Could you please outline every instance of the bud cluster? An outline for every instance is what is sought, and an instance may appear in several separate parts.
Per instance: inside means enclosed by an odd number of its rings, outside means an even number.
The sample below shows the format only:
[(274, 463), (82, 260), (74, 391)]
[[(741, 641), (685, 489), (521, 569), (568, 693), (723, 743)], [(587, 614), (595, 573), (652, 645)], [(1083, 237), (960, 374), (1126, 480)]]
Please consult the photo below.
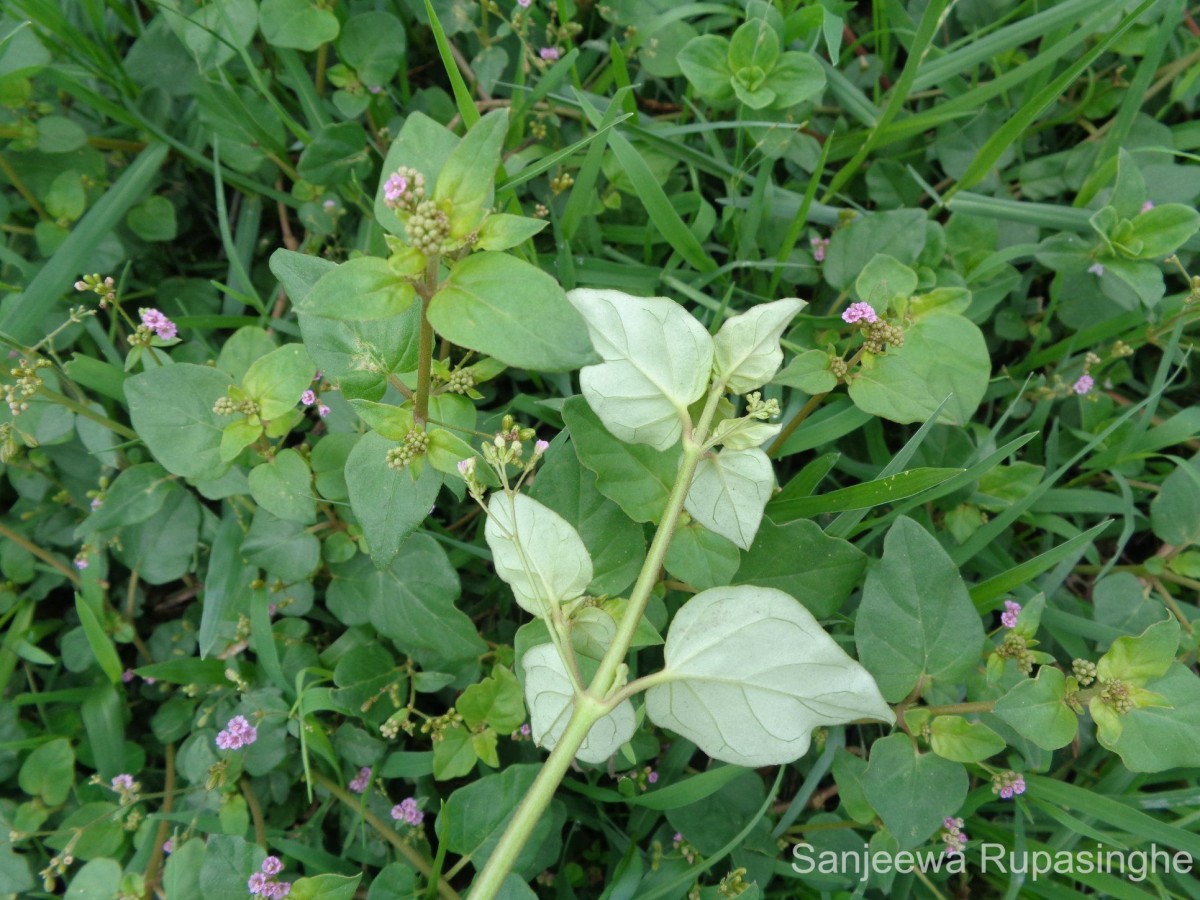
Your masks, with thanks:
[(420, 733), (429, 735), (431, 741), (435, 743), (443, 739), (445, 730), (463, 722), (463, 717), (452, 708), (443, 715), (429, 718), (420, 727)]
[(1106, 682), (1101, 682), (1102, 687), (1099, 696), (1100, 701), (1107, 705), (1120, 714), (1128, 713), (1135, 705), (1128, 684), (1118, 679), (1114, 679)]
[(995, 652), (1002, 659), (1012, 658), (1016, 661), (1018, 670), (1024, 675), (1029, 675), (1032, 671), (1035, 661), (1035, 657), (1028, 645), (1026, 638), (1017, 632), (1008, 630)]
[(116, 302), (115, 282), (111, 276), (103, 277), (98, 274), (85, 275), (73, 285), (78, 292), (94, 292), (100, 299), (99, 308), (106, 308), (107, 304)]
[(475, 387), (476, 383), (473, 374), (466, 370), (456, 370), (450, 374), (447, 384), (447, 390), (452, 393), (466, 395)]
[(764, 421), (779, 416), (781, 411), (778, 401), (774, 398), (763, 402), (761, 392), (756, 391), (746, 395), (746, 417), (760, 421)]
[(37, 359), (31, 363), (24, 358), (20, 358), (17, 366), (10, 369), (10, 373), (16, 380), (14, 384), (6, 384), (4, 388), (5, 400), (9, 407), (11, 415), (15, 417), (29, 408), (28, 400), (45, 384), (38, 371), (51, 366), (50, 361), (43, 359)]
[(552, 177), (549, 184), (551, 189), (556, 196), (568, 190), (574, 185), (575, 181), (572, 175), (568, 172), (564, 171)]
[(1097, 672), (1097, 668), (1095, 663), (1085, 659), (1077, 658), (1072, 661), (1072, 671), (1079, 684), (1084, 687), (1091, 685), (1095, 680)]
[(388, 467), (394, 470), (399, 470), (407, 467), (417, 458), (424, 455), (428, 446), (428, 436), (426, 432), (416, 429), (410, 429), (406, 434), (401, 446), (388, 449), (386, 457)]
[(888, 346), (898, 349), (903, 346), (904, 342), (903, 330), (898, 326), (879, 320), (863, 327), (865, 349), (876, 354), (882, 354)]
[(1025, 793), (1026, 785), (1022, 775), (1010, 769), (992, 776), (992, 789), (994, 794), (998, 794), (1001, 799), (1010, 799), (1014, 796)]
[(839, 356), (835, 356), (830, 358), (829, 365), (829, 370), (837, 379), (842, 380), (848, 375), (849, 367), (845, 359)]
[(437, 254), (441, 252), (443, 244), (450, 234), (450, 218), (431, 200), (423, 200), (415, 206), (405, 226), (408, 242), (412, 247), (428, 256)]

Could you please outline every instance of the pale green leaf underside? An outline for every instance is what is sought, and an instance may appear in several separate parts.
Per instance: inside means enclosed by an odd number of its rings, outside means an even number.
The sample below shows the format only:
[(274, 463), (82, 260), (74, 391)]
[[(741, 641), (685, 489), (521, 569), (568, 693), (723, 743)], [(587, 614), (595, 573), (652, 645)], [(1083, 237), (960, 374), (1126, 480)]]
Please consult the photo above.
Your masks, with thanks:
[[(549, 750), (556, 745), (570, 719), (574, 700), (573, 688), (562, 661), (554, 645), (547, 643), (532, 648), (521, 658), (525, 676), (526, 701), (530, 714), (532, 735), (535, 743)], [(631, 703), (626, 699), (614, 711), (594, 724), (577, 754), (578, 759), (591, 763), (603, 763), (633, 736), (636, 726), (636, 717)]]
[(496, 574), (510, 586), (519, 605), (531, 614), (542, 616), (547, 614), (548, 604), (576, 598), (584, 593), (593, 577), (593, 565), (585, 546), (577, 531), (564, 519), (549, 508), (525, 495), (497, 492), (489, 500), (485, 536), (493, 555)]
[(772, 379), (781, 365), (783, 356), (780, 341), (782, 334), (796, 314), (807, 304), (792, 297), (757, 306), (742, 314), (727, 319), (714, 339), (716, 371), (726, 382), (727, 390), (736, 393), (744, 393), (758, 388)]
[(758, 530), (766, 503), (770, 498), (774, 484), (773, 468), (764, 451), (754, 448), (738, 450), (727, 449), (701, 460), (685, 501), (685, 507), (691, 516), (707, 528), (731, 541), (742, 549), (748, 550)]
[(736, 765), (758, 767), (795, 761), (808, 750), (812, 729), (867, 718), (892, 724), (895, 718), (869, 673), (843, 651), (799, 602), (779, 590), (749, 586), (733, 586), (703, 591), (684, 604), (672, 622), (664, 650), (666, 682), (649, 689), (645, 702), (650, 720), (694, 742), (711, 757)]
[(616, 437), (628, 443), (648, 444), (660, 450), (667, 450), (679, 440), (688, 406), (705, 393), (713, 363), (713, 341), (705, 330), (682, 306), (667, 298), (642, 298), (611, 290), (575, 289), (566, 295), (586, 321), (593, 346), (605, 362), (583, 368), (581, 378), (582, 393), (607, 429)]

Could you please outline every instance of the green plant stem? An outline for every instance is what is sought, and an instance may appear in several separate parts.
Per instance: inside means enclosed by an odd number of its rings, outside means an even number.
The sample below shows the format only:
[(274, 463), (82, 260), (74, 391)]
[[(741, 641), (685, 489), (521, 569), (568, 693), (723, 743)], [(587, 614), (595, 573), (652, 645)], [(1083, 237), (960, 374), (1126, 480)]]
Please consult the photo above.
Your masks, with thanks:
[(135, 440), (139, 437), (135, 431), (94, 411), (90, 408), (64, 395), (43, 386), (39, 392), (44, 397), (67, 408), (76, 413), (87, 418), (128, 439)]
[(494, 900), (516, 860), (544, 813), (592, 726), (611, 711), (615, 697), (609, 698), (617, 684), (618, 673), (626, 657), (635, 632), (657, 581), (697, 467), (704, 454), (703, 445), (718, 404), (724, 393), (724, 383), (718, 383), (711, 388), (707, 403), (694, 429), (686, 426), (683, 438), (683, 457), (661, 520), (612, 642), (606, 652), (588, 689), (575, 697), (571, 717), (564, 731), (513, 816), (485, 866), (472, 886), (469, 900)]
[[(404, 857), (407, 861), (427, 878), (432, 877), (432, 868), (427, 860), (410, 845), (391, 827), (374, 813), (365, 807), (359, 798), (342, 788), (322, 773), (314, 770), (311, 777), (337, 799), (357, 813)], [(446, 900), (461, 900), (460, 896), (445, 880), (438, 879), (438, 896)]]
[(78, 573), (48, 552), (2, 524), (0, 524), (0, 536), (16, 544), (50, 565), (67, 577), (77, 588), (82, 583)]
[(0, 153), (0, 173), (3, 173), (13, 187), (26, 201), (40, 219), (46, 220), (50, 218), (35, 196), (29, 189), (4, 156)]
[(786, 442), (796, 430), (811, 414), (820, 404), (829, 393), (825, 392), (811, 396), (804, 406), (780, 433), (768, 448), (767, 455), (773, 458), (781, 451)]
[(255, 833), (256, 843), (265, 850), (267, 849), (266, 827), (260, 803), (249, 782), (249, 778), (243, 777), (240, 781), (240, 788), (251, 814)]
[[(143, 899), (150, 900), (155, 896), (155, 890), (158, 885), (164, 855), (163, 846), (169, 835), (171, 827), (170, 821), (164, 817), (159, 821), (150, 860), (147, 865), (144, 882), (145, 889)], [(172, 812), (175, 786), (175, 743), (166, 743), (165, 748), (165, 775), (162, 807), (160, 811), (165, 814)]]

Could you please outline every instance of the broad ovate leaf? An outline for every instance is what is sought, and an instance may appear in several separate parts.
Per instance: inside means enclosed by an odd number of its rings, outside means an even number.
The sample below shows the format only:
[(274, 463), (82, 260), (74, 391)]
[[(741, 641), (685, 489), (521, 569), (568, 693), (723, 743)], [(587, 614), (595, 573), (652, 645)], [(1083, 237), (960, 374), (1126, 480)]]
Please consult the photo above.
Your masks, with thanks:
[[(549, 750), (556, 746), (571, 716), (574, 706), (574, 690), (561, 657), (553, 644), (546, 643), (530, 648), (522, 658), (525, 681), (526, 704), (529, 710), (532, 736), (536, 744)], [(593, 725), (576, 756), (580, 760), (591, 763), (602, 763), (632, 738), (636, 725), (636, 717), (631, 702), (626, 699), (611, 713), (603, 717)], [(609, 641), (616, 628), (610, 624)]]
[(842, 650), (798, 601), (776, 589), (747, 586), (730, 586), (703, 591), (684, 604), (672, 621), (665, 645), (664, 681), (647, 692), (646, 709), (651, 720), (697, 744), (709, 757), (751, 768), (792, 762), (808, 750), (812, 729), (866, 718), (894, 724), (894, 716), (869, 673)]
[(773, 467), (764, 452), (756, 448), (736, 450), (726, 448), (701, 460), (685, 500), (685, 508), (696, 521), (745, 550), (749, 549), (759, 528), (765, 506), (771, 496), (774, 485)]
[(564, 519), (549, 508), (525, 495), (496, 492), (489, 500), (485, 536), (492, 553), (496, 574), (510, 586), (519, 605), (536, 616), (547, 616), (550, 605), (582, 596), (593, 577), (593, 565), (585, 546), (577, 531)]
[(715, 338), (715, 366), (718, 377), (724, 380), (728, 391), (735, 393), (744, 393), (760, 387), (772, 379), (781, 365), (783, 356), (780, 341), (782, 334), (796, 314), (806, 305), (805, 301), (789, 298), (759, 305), (746, 312), (728, 319), (722, 326)]
[(614, 290), (576, 289), (566, 295), (585, 320), (594, 348), (605, 362), (581, 369), (581, 391), (596, 414), (612, 435), (628, 443), (647, 444), (659, 450), (667, 450), (680, 439), (688, 407), (705, 393), (711, 371), (714, 351), (712, 337), (683, 307), (666, 297), (642, 298)]

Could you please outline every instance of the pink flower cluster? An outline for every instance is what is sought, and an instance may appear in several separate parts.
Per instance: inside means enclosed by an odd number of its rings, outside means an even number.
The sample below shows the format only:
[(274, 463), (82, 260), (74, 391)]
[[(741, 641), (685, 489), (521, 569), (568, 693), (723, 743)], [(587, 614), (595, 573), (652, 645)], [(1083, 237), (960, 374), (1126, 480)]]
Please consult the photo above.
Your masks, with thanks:
[(561, 55), (561, 53), (559, 49), (555, 47), (544, 47), (539, 50), (539, 57), (545, 61), (555, 61), (559, 59)]
[(842, 313), (842, 317), (845, 322), (851, 324), (863, 321), (870, 323), (874, 323), (878, 321), (878, 316), (873, 308), (869, 303), (863, 302), (857, 302), (852, 304)]
[(1024, 794), (1026, 790), (1026, 785), (1022, 775), (1012, 770), (992, 776), (992, 790), (1002, 799), (1011, 799), (1016, 795)]
[[(330, 407), (324, 404), (319, 402), (319, 396), (316, 391), (310, 388), (301, 393), (300, 402), (307, 407), (317, 405), (318, 415), (322, 418), (326, 417), (331, 412)], [(312, 381), (319, 382), (322, 376), (318, 371)]]
[(164, 314), (157, 309), (149, 308), (139, 309), (140, 316), (143, 325), (163, 340), (171, 340), (177, 336), (177, 326)]
[(257, 738), (257, 729), (248, 722), (245, 717), (239, 715), (231, 719), (227, 724), (226, 729), (220, 732), (216, 738), (216, 745), (223, 750), (239, 749), (254, 743)]
[(370, 785), (372, 771), (372, 767), (362, 767), (355, 778), (349, 782), (349, 788), (353, 793), (362, 794), (366, 792)]
[(272, 899), (288, 897), (292, 886), (290, 882), (275, 881), (275, 876), (283, 871), (283, 863), (276, 856), (268, 856), (263, 861), (260, 871), (252, 874), (248, 882), (250, 894)]
[(393, 807), (391, 811), (391, 817), (396, 821), (402, 821), (413, 827), (419, 826), (423, 822), (424, 814), (418, 807), (415, 797), (409, 797)]
[(1075, 382), (1072, 388), (1075, 394), (1082, 396), (1091, 392), (1094, 387), (1094, 380), (1089, 374), (1084, 374)]
[(1001, 622), (1004, 627), (1010, 629), (1015, 628), (1017, 623), (1017, 619), (1023, 607), (1014, 601), (1008, 600), (1005, 603), (1005, 612), (1001, 614)]
[(944, 854), (948, 856), (960, 855), (968, 842), (969, 838), (962, 830), (965, 821), (961, 818), (947, 817), (943, 823), (942, 841), (946, 844)]
[(813, 257), (816, 262), (822, 262), (825, 260), (826, 252), (832, 240), (828, 238), (812, 237), (810, 241), (812, 248)]
[(137, 790), (137, 784), (130, 774), (123, 773), (114, 777), (111, 782), (111, 790), (119, 792), (132, 792)]

